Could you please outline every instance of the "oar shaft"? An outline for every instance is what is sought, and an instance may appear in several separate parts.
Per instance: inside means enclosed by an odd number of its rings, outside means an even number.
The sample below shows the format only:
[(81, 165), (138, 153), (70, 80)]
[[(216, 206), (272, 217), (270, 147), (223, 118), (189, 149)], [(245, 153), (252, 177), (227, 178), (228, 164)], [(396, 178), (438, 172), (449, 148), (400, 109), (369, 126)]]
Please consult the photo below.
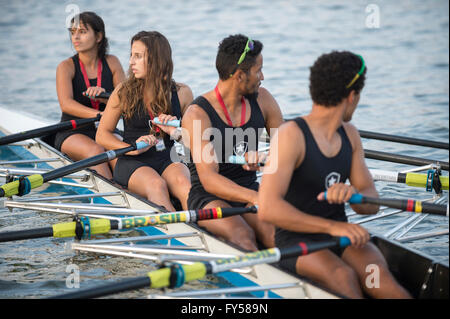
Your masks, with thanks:
[(42, 136), (52, 134), (56, 132), (72, 129), (84, 125), (93, 123), (101, 118), (99, 116), (94, 118), (80, 119), (71, 121), (67, 121), (44, 127), (22, 132), (13, 134), (0, 138), (0, 145), (4, 145), (9, 144), (20, 141), (23, 141), (28, 139)]
[[(378, 198), (368, 197), (364, 196), (360, 194), (353, 194), (348, 202), (351, 204), (372, 204), (384, 206), (399, 209), (410, 212), (434, 214), (448, 216), (447, 206), (443, 205), (425, 202), (409, 199)], [(325, 191), (325, 199), (327, 195)]]
[(250, 207), (224, 208), (217, 208), (176, 212), (150, 215), (146, 216), (123, 218), (119, 220), (99, 219), (92, 219), (87, 218), (78, 222), (61, 223), (55, 224), (50, 227), (25, 230), (10, 232), (0, 232), (0, 242), (46, 237), (55, 237), (59, 238), (76, 237), (81, 237), (90, 234), (103, 234), (107, 233), (111, 230), (126, 229), (164, 224), (196, 222), (200, 220), (218, 219), (246, 213), (256, 213), (256, 207)]
[(78, 161), (62, 167), (43, 174), (42, 175), (44, 183), (48, 181), (56, 179), (64, 176), (81, 170), (88, 167), (97, 165), (114, 159), (128, 152), (135, 150), (137, 148), (133, 145), (127, 147), (115, 150), (108, 151), (86, 159)]
[(109, 284), (99, 287), (57, 296), (51, 299), (82, 298), (92, 298), (104, 296), (129, 290), (147, 287), (151, 288), (180, 287), (186, 282), (202, 278), (206, 275), (227, 271), (231, 269), (251, 266), (259, 264), (277, 262), (282, 258), (286, 258), (304, 255), (323, 249), (339, 246), (344, 247), (350, 245), (350, 240), (345, 237), (340, 238), (333, 238), (327, 241), (310, 243), (300, 243), (294, 246), (282, 249), (274, 248), (250, 253), (232, 258), (228, 258), (206, 262), (199, 262), (189, 265), (176, 265), (149, 272), (146, 277), (141, 277), (124, 280), (122, 282)]
[(449, 171), (449, 163), (441, 161), (428, 159), (409, 156), (384, 152), (369, 150), (364, 149), (365, 158), (392, 162), (411, 165), (419, 166), (431, 164), (436, 164), (440, 165), (441, 169)]
[[(401, 209), (409, 212), (424, 213), (442, 215), (444, 216), (447, 215), (447, 209), (446, 205), (442, 205), (415, 200), (409, 199), (399, 199), (383, 198), (379, 198), (363, 197), (362, 203), (372, 204), (386, 206), (392, 208)], [(351, 199), (349, 203), (352, 203)]]
[(98, 155), (76, 162), (70, 164), (66, 166), (42, 174), (37, 174), (26, 177), (19, 181), (14, 181), (0, 186), (0, 197), (10, 197), (17, 194), (22, 195), (28, 194), (30, 190), (39, 187), (44, 183), (64, 176), (88, 167), (96, 165), (116, 158), (117, 157), (133, 150), (145, 148), (148, 144), (142, 141), (134, 145), (115, 150), (108, 151)]
[(20, 240), (27, 239), (31, 239), (48, 237), (52, 237), (53, 235), (53, 228), (51, 227), (47, 227), (43, 228), (39, 228), (35, 229), (25, 230), (6, 232), (0, 232), (0, 242), (7, 242)]
[(440, 142), (408, 137), (392, 135), (374, 132), (359, 130), (360, 136), (363, 138), (375, 139), (399, 143), (414, 145), (429, 147), (443, 149), (449, 149), (449, 143)]
[(79, 290), (62, 295), (58, 296), (51, 297), (48, 299), (84, 299), (95, 298), (109, 295), (127, 291), (135, 290), (147, 287), (150, 287), (150, 277), (146, 276), (130, 279), (124, 280), (114, 284), (101, 286), (93, 289), (87, 290)]

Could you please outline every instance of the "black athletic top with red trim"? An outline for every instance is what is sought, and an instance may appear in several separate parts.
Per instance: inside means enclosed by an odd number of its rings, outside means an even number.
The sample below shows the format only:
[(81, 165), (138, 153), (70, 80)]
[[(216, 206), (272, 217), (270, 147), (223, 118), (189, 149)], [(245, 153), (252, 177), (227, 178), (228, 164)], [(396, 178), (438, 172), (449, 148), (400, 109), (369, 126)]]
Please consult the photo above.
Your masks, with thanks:
[[(73, 99), (79, 103), (83, 105), (88, 107), (92, 107), (91, 100), (83, 94), (87, 89), (82, 72), (80, 66), (78, 54), (71, 57), (74, 64), (75, 70), (75, 74), (72, 80), (73, 95)], [(114, 89), (113, 80), (113, 76), (105, 57), (103, 57), (102, 62), (102, 68), (101, 83), (106, 92), (111, 93)], [(61, 122), (70, 120), (79, 119), (78, 117), (62, 112)], [(89, 79), (89, 81), (91, 86), (97, 86), (97, 78)], [(99, 103), (99, 111), (103, 111), (106, 106), (104, 103)]]
[[(241, 186), (248, 186), (256, 181), (256, 172), (244, 170), (241, 165), (233, 164), (229, 162), (229, 156), (232, 155), (242, 156), (250, 150), (254, 151), (258, 151), (258, 141), (265, 128), (265, 120), (257, 100), (257, 95), (246, 96), (249, 101), (251, 112), (250, 118), (244, 125), (237, 127), (232, 127), (223, 121), (206, 98), (200, 96), (194, 100), (191, 104), (196, 104), (206, 112), (211, 122), (212, 133), (209, 140), (212, 142), (214, 149), (218, 157), (219, 164), (219, 174), (223, 175)], [(200, 179), (195, 164), (191, 163), (189, 165), (191, 176), (191, 181), (192, 187), (201, 186)], [(191, 161), (195, 160), (191, 155)]]

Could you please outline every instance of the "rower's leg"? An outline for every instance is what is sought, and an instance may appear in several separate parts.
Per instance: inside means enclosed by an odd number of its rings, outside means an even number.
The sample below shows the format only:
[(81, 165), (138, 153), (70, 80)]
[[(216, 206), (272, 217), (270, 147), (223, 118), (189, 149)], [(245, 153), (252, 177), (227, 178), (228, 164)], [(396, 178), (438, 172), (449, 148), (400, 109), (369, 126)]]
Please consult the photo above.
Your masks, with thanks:
[(351, 246), (346, 248), (342, 256), (342, 259), (355, 270), (359, 278), (361, 286), (367, 294), (374, 298), (387, 298), (391, 299), (395, 298), (408, 299), (412, 297), (396, 280), (389, 270), (387, 263), (384, 257), (377, 247), (373, 243), (369, 242), (363, 248), (358, 248)]
[(163, 172), (161, 176), (165, 179), (170, 193), (179, 199), (184, 210), (188, 210), (187, 201), (191, 187), (189, 170), (187, 166), (181, 163), (171, 163)]
[[(257, 246), (255, 238), (255, 234), (253, 230), (241, 216), (233, 216), (222, 219), (198, 221), (198, 223), (201, 227), (205, 227), (208, 231), (249, 251), (257, 251)], [(203, 209), (222, 207), (222, 208), (231, 207), (228, 203), (220, 200), (214, 200), (207, 204)]]
[[(77, 161), (97, 155), (106, 151), (103, 147), (87, 136), (82, 134), (75, 134), (70, 136), (65, 139), (61, 146), (61, 151), (69, 156), (72, 160)], [(108, 163), (103, 163), (95, 166), (89, 167), (98, 173), (108, 179), (112, 179), (112, 174), (110, 169)]]
[(340, 258), (328, 249), (324, 249), (298, 258), (296, 264), (296, 271), (299, 275), (307, 277), (329, 289), (347, 297), (357, 299), (363, 298), (363, 294), (359, 284), (358, 276), (354, 270), (350, 267)]
[(263, 221), (259, 219), (257, 214), (248, 213), (242, 215), (246, 222), (252, 227), (255, 232), (258, 239), (266, 248), (270, 248), (275, 247), (275, 229), (274, 225)]
[(176, 211), (171, 202), (166, 181), (154, 170), (150, 167), (146, 166), (142, 166), (135, 170), (131, 176), (128, 182), (128, 189), (133, 192), (138, 194), (157, 204), (165, 207), (169, 211)]

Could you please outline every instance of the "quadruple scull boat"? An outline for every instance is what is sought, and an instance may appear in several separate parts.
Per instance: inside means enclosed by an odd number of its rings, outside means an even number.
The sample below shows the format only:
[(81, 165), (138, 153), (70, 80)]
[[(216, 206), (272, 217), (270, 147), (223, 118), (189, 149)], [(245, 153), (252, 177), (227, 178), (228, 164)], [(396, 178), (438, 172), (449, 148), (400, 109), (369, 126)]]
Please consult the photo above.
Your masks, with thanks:
[[(183, 263), (190, 263), (196, 260), (211, 260), (244, 254), (236, 247), (219, 239), (192, 223), (175, 223), (159, 226), (138, 227), (141, 237), (126, 237), (126, 233), (113, 239), (74, 241), (71, 246), (73, 250), (161, 261), (170, 255), (171, 259)], [(146, 214), (150, 211), (160, 213), (165, 212), (163, 208), (133, 194), (96, 174), (92, 170), (85, 169), (59, 180), (49, 182), (72, 189), (77, 195), (63, 196), (46, 196), (43, 191), (45, 187), (36, 188), (29, 196), (2, 199), (4, 207), (18, 208), (81, 216), (100, 217), (114, 219), (119, 215), (133, 215)], [(209, 291), (184, 292), (184, 296), (233, 293), (247, 293), (254, 297), (261, 297), (261, 290), (267, 298), (337, 298), (344, 297), (331, 292), (308, 280), (282, 270), (275, 265), (261, 264), (243, 269), (236, 269), (215, 275), (219, 277), (229, 284), (229, 288)], [(413, 250), (398, 242), (374, 235), (372, 240), (380, 249), (386, 258), (391, 270), (399, 281), (417, 298), (448, 298), (448, 266), (420, 252)], [(45, 164), (48, 169), (61, 167), (72, 163), (66, 156), (53, 148), (50, 136), (25, 141), (15, 146), (9, 145), (0, 146), (0, 175), (5, 176), (7, 180), (20, 175), (27, 175), (35, 173), (37, 169), (21, 168), (16, 166), (25, 163)], [(1, 108), (0, 135), (6, 135), (48, 125), (47, 121)], [(159, 240), (165, 240), (170, 244), (136, 245), (121, 245), (125, 242), (150, 241), (154, 243)], [(91, 198), (91, 204), (73, 203), (61, 203), (61, 201), (77, 200), (83, 198)], [(13, 157), (7, 152), (1, 152), (6, 149), (20, 149), (20, 158)], [(183, 292), (178, 292), (174, 296), (179, 296)], [(4, 154), (9, 154), (7, 158), (3, 158)]]

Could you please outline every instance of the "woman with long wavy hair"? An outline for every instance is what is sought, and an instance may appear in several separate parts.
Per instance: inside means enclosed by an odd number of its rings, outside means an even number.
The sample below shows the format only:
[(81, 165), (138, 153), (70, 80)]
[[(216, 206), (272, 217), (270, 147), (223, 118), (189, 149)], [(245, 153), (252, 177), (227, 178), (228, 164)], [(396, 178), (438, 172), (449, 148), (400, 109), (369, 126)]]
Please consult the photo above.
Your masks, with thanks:
[[(95, 12), (83, 12), (73, 18), (69, 30), (72, 44), (77, 54), (63, 61), (58, 65), (56, 73), (56, 88), (62, 114), (61, 121), (67, 121), (82, 118), (92, 118), (103, 112), (107, 101), (95, 97), (102, 92), (112, 92), (117, 85), (125, 79), (125, 74), (117, 57), (107, 54), (108, 46), (108, 40), (105, 34), (105, 26), (103, 21)], [(55, 137), (55, 147), (76, 161), (97, 155), (105, 151), (103, 147), (95, 143), (96, 127), (92, 124), (72, 130), (65, 131), (57, 133)], [(102, 163), (91, 168), (108, 179), (112, 178), (112, 173), (108, 163)]]
[[(171, 211), (175, 210), (171, 201), (169, 193), (179, 199), (183, 208), (187, 209), (187, 199), (191, 184), (189, 171), (185, 164), (177, 161), (173, 142), (180, 137), (179, 130), (171, 126), (151, 124), (155, 116), (163, 123), (175, 119), (180, 119), (187, 107), (193, 99), (192, 91), (187, 85), (175, 82), (172, 77), (173, 69), (170, 43), (161, 33), (154, 31), (150, 32), (141, 31), (132, 38), (131, 45), (130, 65), (128, 78), (114, 90), (109, 100), (99, 126), (96, 137), (96, 141), (107, 149), (121, 148), (140, 141), (145, 141), (149, 146), (143, 149), (127, 153), (118, 159), (114, 172), (115, 181), (132, 191)], [(113, 133), (121, 116), (124, 120), (124, 134), (123, 141), (119, 140)]]

